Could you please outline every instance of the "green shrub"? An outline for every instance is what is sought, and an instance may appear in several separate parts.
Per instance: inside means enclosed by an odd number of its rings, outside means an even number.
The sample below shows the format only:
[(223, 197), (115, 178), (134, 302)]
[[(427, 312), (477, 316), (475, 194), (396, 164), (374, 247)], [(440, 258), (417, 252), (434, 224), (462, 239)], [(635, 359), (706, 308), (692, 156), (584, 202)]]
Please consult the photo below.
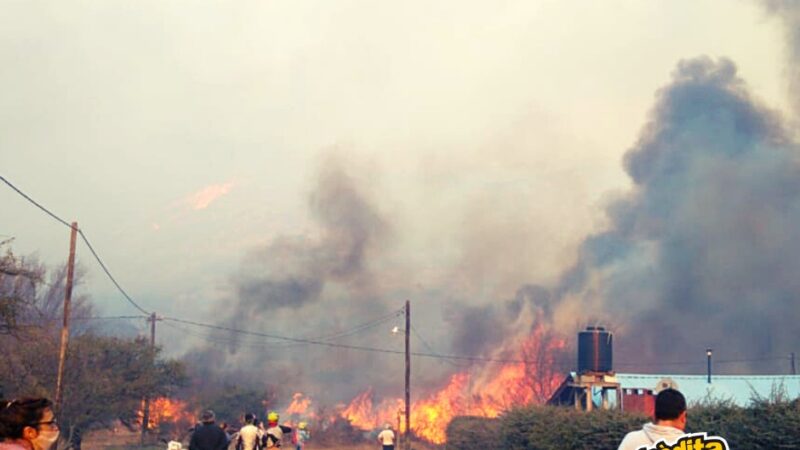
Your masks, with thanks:
[(703, 431), (726, 438), (731, 448), (758, 450), (789, 449), (800, 449), (800, 404), (798, 400), (790, 401), (780, 398), (754, 399), (751, 405), (745, 408), (736, 406), (729, 403), (700, 405), (689, 409), (687, 429), (696, 432)]
[(500, 448), (500, 420), (480, 417), (466, 416), (454, 418), (447, 427), (446, 432), (447, 437), (446, 450), (491, 450)]
[(646, 418), (640, 415), (615, 411), (595, 411), (591, 412), (577, 411), (571, 408), (544, 406), (535, 406), (514, 409), (501, 418), (501, 431), (503, 448), (515, 450), (601, 450), (605, 449), (616, 450), (622, 437), (628, 432), (639, 428)]
[[(519, 450), (616, 450), (625, 434), (638, 429), (651, 419), (643, 415), (616, 411), (594, 411), (590, 413), (563, 407), (539, 406), (529, 406), (513, 409), (497, 419), (489, 419), (473, 417), (461, 417), (454, 419), (447, 430), (447, 450), (489, 450), (494, 449)], [(764, 450), (787, 449), (800, 449), (800, 399), (790, 401), (779, 395), (768, 398), (754, 398), (748, 407), (739, 407), (728, 401), (708, 401), (691, 406), (688, 413), (687, 432), (703, 432), (725, 438), (732, 449)]]

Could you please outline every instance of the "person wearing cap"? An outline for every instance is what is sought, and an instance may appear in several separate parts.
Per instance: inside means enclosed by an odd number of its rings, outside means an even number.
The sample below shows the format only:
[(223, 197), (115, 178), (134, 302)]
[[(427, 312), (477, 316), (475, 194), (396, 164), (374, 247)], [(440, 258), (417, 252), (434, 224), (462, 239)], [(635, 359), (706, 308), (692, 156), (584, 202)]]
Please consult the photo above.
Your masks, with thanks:
[(268, 425), (265, 434), (265, 448), (274, 448), (282, 446), (282, 441), (284, 433), (291, 433), (293, 429), (290, 427), (283, 425), (278, 425), (279, 417), (278, 413), (272, 411), (268, 413), (267, 419)]
[(378, 434), (377, 438), (382, 447), (383, 450), (394, 450), (394, 445), (395, 435), (391, 428), (391, 423), (386, 423), (383, 430)]
[(307, 441), (310, 439), (310, 433), (306, 422), (299, 422), (298, 427), (294, 436), (295, 450), (303, 450)]
[(215, 413), (211, 410), (207, 410), (202, 413), (201, 418), (201, 423), (196, 426), (193, 434), (190, 440), (189, 450), (226, 450), (227, 446), (227, 436), (223, 430), (215, 424)]
[(656, 397), (655, 406), (655, 422), (646, 423), (641, 430), (631, 432), (626, 435), (617, 450), (637, 450), (644, 447), (648, 448), (655, 447), (657, 443), (663, 441), (668, 445), (674, 444), (679, 439), (685, 435), (686, 417), (687, 412), (686, 401), (682, 393), (672, 388), (661, 390)]

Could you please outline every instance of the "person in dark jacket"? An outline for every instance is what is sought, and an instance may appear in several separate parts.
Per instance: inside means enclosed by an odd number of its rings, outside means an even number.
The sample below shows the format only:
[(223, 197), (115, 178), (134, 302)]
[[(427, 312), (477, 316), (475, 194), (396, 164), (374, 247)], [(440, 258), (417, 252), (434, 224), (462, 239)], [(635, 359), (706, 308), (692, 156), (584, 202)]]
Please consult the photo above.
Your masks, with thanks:
[(201, 416), (201, 422), (195, 429), (190, 441), (189, 450), (226, 450), (227, 446), (227, 436), (223, 430), (215, 424), (215, 415), (213, 411), (207, 409)]

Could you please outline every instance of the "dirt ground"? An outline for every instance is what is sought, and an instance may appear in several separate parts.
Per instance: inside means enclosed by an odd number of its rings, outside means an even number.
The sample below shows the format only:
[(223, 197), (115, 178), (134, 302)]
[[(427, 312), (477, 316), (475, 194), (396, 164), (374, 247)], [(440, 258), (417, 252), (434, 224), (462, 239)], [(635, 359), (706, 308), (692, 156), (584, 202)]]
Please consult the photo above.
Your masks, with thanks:
[[(167, 450), (166, 443), (157, 444), (151, 443), (141, 447), (139, 433), (121, 426), (114, 429), (94, 431), (86, 434), (82, 443), (82, 450)], [(379, 444), (357, 443), (320, 446), (311, 441), (306, 444), (306, 449), (311, 450), (381, 450)], [(412, 450), (440, 450), (444, 447), (422, 442), (412, 441)], [(293, 450), (293, 446), (284, 446), (284, 450)], [(188, 449), (188, 442), (183, 442), (184, 449)]]
[[(93, 439), (91, 442), (88, 441), (82, 446), (83, 450), (166, 450), (166, 445), (158, 446), (153, 445), (139, 446), (138, 442), (134, 443), (124, 444), (98, 441)], [(310, 443), (305, 446), (309, 450), (381, 450), (381, 447), (377, 445), (371, 445), (366, 443), (354, 444), (349, 445), (345, 444), (328, 446), (316, 446)], [(412, 450), (435, 450), (443, 447), (428, 446), (420, 443), (416, 443), (412, 446)], [(292, 447), (287, 447), (286, 450), (292, 450)]]

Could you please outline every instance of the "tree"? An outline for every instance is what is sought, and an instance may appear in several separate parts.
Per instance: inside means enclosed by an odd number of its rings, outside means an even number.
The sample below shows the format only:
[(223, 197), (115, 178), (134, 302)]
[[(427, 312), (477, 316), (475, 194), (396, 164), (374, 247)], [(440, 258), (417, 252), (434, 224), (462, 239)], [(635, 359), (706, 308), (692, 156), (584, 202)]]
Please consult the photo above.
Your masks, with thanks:
[[(146, 395), (168, 395), (187, 381), (183, 364), (175, 360), (163, 360), (158, 357), (160, 349), (152, 349), (144, 337), (129, 339), (97, 335), (90, 321), (81, 321), (70, 327), (70, 341), (64, 376), (64, 396), (59, 415), (63, 435), (74, 448), (80, 449), (81, 431), (97, 426), (106, 426), (116, 419), (131, 421), (137, 420), (142, 398)], [(37, 396), (52, 397), (57, 372), (65, 278), (65, 267), (50, 272), (34, 258), (27, 259), (15, 256), (8, 248), (0, 261), (0, 352), (5, 357), (0, 366), (0, 390), (6, 397)], [(93, 308), (87, 296), (73, 295), (72, 319), (91, 317)], [(76, 288), (80, 281), (80, 270), (75, 277)]]
[(8, 245), (10, 240), (0, 242), (0, 248), (6, 247), (5, 253), (0, 258), (0, 333), (5, 334), (10, 333), (17, 328), (18, 317), (23, 309), (26, 299), (34, 297), (33, 291), (37, 283), (41, 281), (41, 273), (23, 260), (15, 256)]
[(187, 380), (183, 364), (173, 360), (159, 360), (157, 356), (161, 349), (152, 350), (146, 338), (125, 339), (87, 334), (77, 337), (71, 347), (65, 378), (64, 404), (61, 413), (63, 424), (73, 448), (80, 449), (81, 433), (89, 428), (109, 426), (117, 418), (129, 423), (138, 421), (143, 396), (169, 396)]
[(530, 398), (534, 404), (545, 404), (562, 381), (566, 368), (563, 363), (569, 356), (565, 340), (549, 328), (538, 326), (533, 331), (530, 336), (522, 345), (522, 358), (525, 362), (524, 367), (525, 375), (521, 382), (523, 390), (530, 393)]

